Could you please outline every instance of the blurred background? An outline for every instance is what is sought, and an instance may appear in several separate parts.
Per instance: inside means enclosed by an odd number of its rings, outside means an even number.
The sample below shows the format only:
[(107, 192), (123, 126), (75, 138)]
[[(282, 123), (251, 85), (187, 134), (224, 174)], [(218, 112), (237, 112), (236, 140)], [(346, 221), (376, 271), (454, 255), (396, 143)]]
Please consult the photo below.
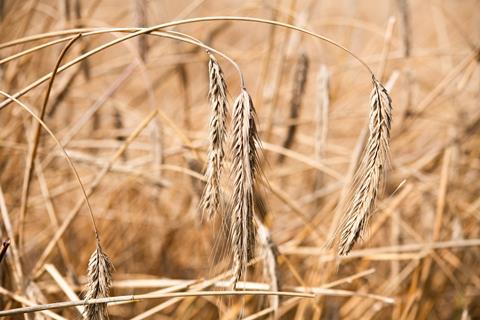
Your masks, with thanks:
[[(349, 199), (348, 193), (366, 138), (372, 81), (367, 69), (350, 55), (331, 44), (291, 29), (263, 23), (225, 20), (196, 22), (169, 28), (195, 38), (230, 57), (239, 65), (256, 109), (263, 149), (261, 165), (265, 182), (257, 191), (257, 211), (271, 236), (270, 251), (257, 244), (257, 260), (250, 269), (246, 280), (288, 291), (315, 288), (320, 295), (315, 299), (283, 298), (199, 298), (160, 300), (109, 306), (111, 319), (463, 319), (480, 319), (480, 50), (480, 2), (476, 0), (385, 0), (381, 1), (325, 0), (191, 1), (133, 0), (0, 0), (0, 90), (11, 95), (22, 91), (20, 100), (39, 115), (48, 84), (30, 85), (51, 71), (70, 35), (102, 28), (151, 26), (172, 21), (205, 16), (247, 16), (279, 21), (305, 28), (333, 40), (364, 60), (390, 92), (394, 108), (390, 158), (385, 184), (367, 231), (349, 256), (337, 260), (329, 244)], [(210, 110), (208, 98), (208, 57), (203, 49), (189, 43), (148, 35), (121, 42), (57, 73), (43, 119), (65, 147), (88, 191), (104, 248), (115, 265), (112, 295), (143, 293), (177, 285), (183, 291), (195, 279), (204, 284), (201, 290), (225, 290), (225, 283), (203, 283), (230, 268), (230, 254), (219, 221), (202, 221), (199, 203), (203, 190)], [(76, 181), (61, 152), (42, 129), (26, 198), (24, 184), (36, 125), (29, 114), (2, 96), (0, 103), (0, 202), (2, 209), (1, 238), (13, 242), (0, 266), (0, 304), (3, 310), (35, 303), (71, 300), (80, 297), (86, 281), (87, 262), (95, 246), (91, 223)], [(83, 36), (72, 45), (61, 64), (126, 35), (118, 31)], [(230, 62), (216, 55), (226, 79), (230, 106), (240, 91), (239, 75)], [(268, 252), (274, 252), (275, 279), (263, 272)], [(55, 315), (73, 320), (81, 317), (78, 308), (55, 310)], [(232, 178), (226, 174), (224, 185), (229, 190)], [(37, 313), (35, 319), (53, 316)]]

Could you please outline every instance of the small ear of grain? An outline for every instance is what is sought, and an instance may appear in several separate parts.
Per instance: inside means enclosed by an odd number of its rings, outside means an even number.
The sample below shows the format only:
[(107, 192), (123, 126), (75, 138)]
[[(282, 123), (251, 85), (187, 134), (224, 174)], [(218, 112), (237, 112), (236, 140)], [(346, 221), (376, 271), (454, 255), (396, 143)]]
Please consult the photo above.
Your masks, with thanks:
[[(94, 251), (89, 260), (88, 267), (88, 284), (85, 299), (105, 298), (109, 296), (109, 292), (112, 280), (112, 273), (114, 269), (113, 265), (107, 255), (102, 250), (98, 243), (95, 251)], [(101, 304), (90, 304), (85, 306), (85, 313), (84, 315), (87, 320), (109, 320), (107, 308), (107, 304), (103, 303)]]
[(389, 156), (389, 145), (392, 116), (392, 104), (391, 99), (386, 90), (374, 77), (373, 79), (373, 88), (370, 99), (371, 103), (369, 126), (370, 132), (366, 148), (358, 174), (358, 180), (354, 188), (351, 205), (347, 211), (341, 227), (341, 232), (338, 251), (340, 255), (345, 255), (349, 253), (365, 229), (369, 219), (373, 213), (375, 201), (377, 197), (379, 189), (383, 180)]
[(219, 210), (222, 202), (221, 197), (222, 193), (221, 186), (221, 176), (223, 168), (223, 163), (225, 154), (224, 147), (227, 132), (226, 123), (228, 115), (226, 89), (226, 83), (224, 79), (223, 73), (217, 61), (213, 55), (210, 55), (209, 66), (209, 95), (210, 105), (212, 110), (210, 122), (210, 143), (208, 151), (208, 160), (206, 172), (206, 177), (207, 183), (202, 198), (202, 207), (204, 212), (208, 218), (212, 218)]
[(237, 98), (234, 104), (233, 117), (233, 139), (232, 152), (233, 150), (232, 168), (234, 183), (233, 190), (231, 226), (234, 262), (234, 285), (245, 272), (248, 261), (254, 256), (255, 232), (253, 221), (254, 215), (254, 199), (255, 181), (257, 177), (259, 169), (259, 160), (258, 149), (260, 142), (255, 121), (256, 116), (253, 104), (249, 94), (244, 88), (241, 93)]

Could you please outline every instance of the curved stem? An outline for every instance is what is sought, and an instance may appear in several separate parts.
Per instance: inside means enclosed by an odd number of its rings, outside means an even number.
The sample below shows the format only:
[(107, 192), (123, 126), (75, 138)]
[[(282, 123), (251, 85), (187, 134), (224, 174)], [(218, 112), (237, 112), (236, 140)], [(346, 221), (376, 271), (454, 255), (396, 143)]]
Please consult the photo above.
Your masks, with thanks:
[[(33, 129), (32, 146), (29, 150), (27, 160), (22, 190), (18, 228), (17, 232), (18, 234), (18, 245), (22, 246), (24, 229), (25, 218), (27, 211), (27, 205), (30, 189), (30, 182), (34, 167), (34, 163), (40, 139), (40, 127), (37, 122)], [(43, 120), (45, 115), (46, 109), (57, 71), (60, 64), (66, 53), (76, 40), (80, 38), (82, 34), (77, 34), (76, 36), (72, 37), (62, 50), (55, 64), (52, 75), (48, 84), (45, 97), (40, 112), (39, 119)], [(95, 231), (97, 234), (97, 230), (92, 215), (92, 219)]]
[[(146, 34), (150, 33), (154, 35), (181, 41), (195, 45), (196, 45), (221, 56), (232, 64), (238, 72), (240, 79), (242, 88), (245, 87), (244, 79), (238, 64), (232, 59), (225, 54), (196, 40), (191, 40), (192, 37), (189, 36), (185, 38), (169, 34), (166, 32), (156, 32), (155, 29), (149, 30), (153, 28), (112, 28), (110, 29), (97, 30), (82, 35), (82, 36), (105, 33), (116, 32), (134, 32), (126, 36), (113, 40), (87, 52), (81, 55), (69, 62), (61, 66), (57, 71), (59, 73), (87, 58), (116, 44), (142, 34)], [(49, 73), (37, 80), (18, 92), (12, 95), (15, 98), (19, 98), (32, 89), (38, 86), (49, 79), (53, 73)], [(2, 109), (13, 101), (12, 99), (8, 98), (0, 103), (0, 110)], [(157, 30), (160, 27), (156, 27)], [(66, 38), (66, 41), (70, 38)]]
[(57, 44), (62, 43), (75, 38), (77, 36), (70, 36), (68, 37), (59, 39), (42, 44), (28, 49), (17, 53), (0, 60), (0, 65), (4, 64), (11, 61), (26, 55), (42, 49)]
[(303, 28), (295, 26), (290, 24), (261, 18), (234, 16), (213, 16), (211, 17), (203, 17), (187, 19), (168, 23), (147, 29), (151, 29), (155, 30), (159, 28), (163, 28), (185, 24), (200, 22), (211, 21), (219, 21), (230, 20), (237, 21), (254, 22), (273, 25), (289, 28), (306, 34), (327, 42), (331, 44), (344, 51), (350, 55), (363, 65), (372, 76), (374, 76), (374, 74), (370, 67), (360, 58), (352, 52), (343, 46), (333, 40)]
[(94, 218), (93, 211), (91, 206), (85, 189), (78, 173), (76, 169), (66, 151), (58, 140), (55, 135), (43, 121), (22, 102), (16, 98), (12, 96), (7, 93), (0, 90), (0, 94), (10, 99), (15, 102), (19, 105), (35, 119), (47, 132), (52, 138), (57, 145), (61, 150), (64, 155), (69, 166), (73, 172), (75, 177), (79, 184), (86, 204), (90, 214), (94, 228), (96, 239), (99, 240), (99, 238)]
[[(292, 29), (306, 34), (327, 42), (346, 52), (354, 58), (366, 68), (370, 74), (375, 75), (368, 64), (350, 50), (329, 38), (318, 34), (314, 32), (301, 27), (298, 27), (291, 24), (260, 18), (236, 16), (212, 16), (210, 17), (200, 17), (174, 21), (158, 25), (148, 28), (144, 28), (134, 34), (125, 37), (125, 40), (138, 35), (151, 32), (159, 29), (186, 24), (211, 21), (237, 21), (254, 22), (278, 26)], [(32, 41), (42, 39), (46, 37), (53, 37), (63, 35), (67, 35), (82, 32), (99, 32), (101, 33), (106, 32), (97, 28), (78, 29), (65, 30), (58, 32), (32, 36), (2, 44), (0, 46), (1, 49), (28, 41)], [(124, 40), (120, 39), (118, 40), (122, 41)]]
[(275, 291), (245, 290), (241, 291), (210, 291), (188, 292), (181, 292), (150, 294), (129, 295), (110, 297), (91, 299), (69, 301), (38, 305), (14, 309), (0, 311), (0, 317), (37, 312), (39, 311), (48, 310), (62, 309), (75, 306), (83, 306), (103, 303), (126, 302), (136, 302), (146, 300), (170, 298), (183, 298), (194, 297), (217, 296), (268, 296), (272, 295), (312, 299), (316, 297), (315, 294), (299, 292)]
[[(175, 31), (157, 32), (154, 31), (149, 34), (163, 37), (181, 41), (202, 47), (204, 49), (208, 52), (214, 53), (222, 57), (234, 66), (237, 71), (238, 72), (241, 84), (241, 88), (245, 88), (245, 83), (243, 75), (239, 66), (234, 60), (225, 54), (205, 44), (199, 40), (191, 36)], [(176, 37), (174, 34), (181, 35)]]
[[(167, 38), (170, 38), (198, 45), (209, 51), (213, 52), (221, 56), (231, 63), (236, 68), (240, 75), (240, 78), (243, 80), (239, 66), (232, 58), (221, 52), (208, 46), (198, 39), (187, 34), (175, 31), (166, 31), (164, 32), (152, 32), (148, 34), (159, 36), (168, 37), (164, 34), (172, 34), (180, 36), (186, 39), (184, 39), (176, 38), (172, 36)], [(68, 41), (76, 36), (70, 36), (63, 38), (48, 42), (20, 52), (0, 60), (0, 65), (4, 64), (11, 61), (39, 50), (46, 48), (50, 46)], [(133, 32), (143, 30), (143, 28), (110, 28), (106, 29), (83, 29), (85, 33), (81, 34), (84, 38), (89, 36), (115, 32)], [(33, 41), (29, 38), (24, 38), (24, 40), (20, 40), (15, 44), (19, 44), (24, 42)], [(71, 32), (79, 30), (77, 28), (72, 30), (66, 30), (67, 35)], [(58, 34), (50, 34), (48, 37), (56, 36)], [(0, 45), (1, 48), (4, 45)]]
[[(238, 21), (253, 22), (279, 26), (289, 28), (306, 34), (327, 42), (346, 52), (358, 61), (362, 65), (366, 68), (369, 73), (374, 77), (374, 73), (365, 61), (343, 46), (336, 42), (326, 37), (313, 32), (309, 30), (286, 23), (261, 18), (234, 16), (214, 16), (210, 17), (203, 17), (193, 18), (170, 22), (147, 28), (143, 28), (127, 36), (115, 40), (96, 48), (77, 58), (84, 58), (94, 54), (118, 43), (139, 35), (153, 32), (159, 29), (186, 24), (211, 21)], [(9, 46), (27, 41), (40, 39), (47, 37), (77, 33), (82, 30), (87, 32), (98, 33), (112, 32), (114, 29), (105, 30), (101, 30), (94, 28), (88, 29), (77, 29), (67, 30), (55, 33), (50, 33), (43, 35), (33, 36), (23, 39), (21, 39), (0, 45), (0, 49)], [(9, 103), (12, 101), (5, 101), (0, 105), (0, 109), (5, 106), (5, 103)], [(118, 28), (117, 31), (121, 31), (123, 28)], [(132, 28), (127, 29), (132, 31)], [(75, 60), (71, 63), (76, 63)], [(123, 30), (127, 30), (125, 27)]]

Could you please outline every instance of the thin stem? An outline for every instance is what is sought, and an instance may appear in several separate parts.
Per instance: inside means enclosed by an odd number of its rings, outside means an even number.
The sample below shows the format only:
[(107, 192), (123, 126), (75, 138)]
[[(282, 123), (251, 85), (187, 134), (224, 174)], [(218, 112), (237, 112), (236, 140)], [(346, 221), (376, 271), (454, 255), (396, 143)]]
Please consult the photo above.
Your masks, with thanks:
[(201, 291), (199, 292), (183, 292), (169, 293), (151, 294), (129, 295), (103, 298), (62, 302), (41, 305), (0, 311), (0, 317), (37, 312), (38, 311), (59, 309), (83, 305), (87, 305), (105, 303), (121, 302), (130, 301), (132, 302), (152, 299), (171, 298), (204, 297), (207, 296), (246, 296), (248, 295), (259, 296), (275, 295), (282, 296), (308, 298), (314, 298), (315, 294), (292, 292), (270, 291)]
[(59, 39), (45, 43), (42, 44), (17, 53), (0, 60), (0, 65), (1, 65), (16, 59), (34, 52), (51, 46), (57, 44), (65, 42), (76, 37), (77, 36), (71, 36), (73, 37), (68, 37)]
[[(29, 195), (31, 178), (33, 173), (34, 166), (34, 162), (37, 152), (40, 139), (40, 126), (36, 122), (33, 129), (32, 146), (28, 154), (22, 190), (19, 220), (17, 227), (18, 237), (18, 244), (20, 248), (24, 240), (23, 239), (25, 218), (27, 210), (27, 204)], [(82, 36), (78, 34), (74, 37), (72, 37), (62, 50), (55, 64), (52, 76), (49, 81), (45, 97), (40, 112), (39, 118), (43, 120), (44, 118), (50, 95), (57, 71), (63, 58), (68, 50), (73, 44), (77, 40)]]
[[(73, 60), (63, 65), (58, 69), (57, 73), (63, 72), (65, 70), (91, 56), (116, 44), (144, 33), (149, 33), (153, 35), (185, 42), (198, 46), (206, 50), (214, 53), (224, 58), (232, 64), (238, 72), (240, 77), (241, 87), (245, 87), (243, 75), (242, 74), (240, 68), (236, 62), (225, 54), (215, 49), (200, 42), (196, 39), (189, 36), (181, 37), (176, 35), (168, 34), (168, 32), (163, 32), (147, 31), (150, 29), (134, 28), (112, 28), (94, 31), (88, 33), (82, 34), (83, 37), (89, 35), (116, 32), (134, 32), (122, 38), (116, 39), (98, 47), (79, 56)], [(29, 91), (46, 81), (53, 75), (49, 73), (18, 92), (12, 95), (15, 98), (19, 98)], [(0, 104), (0, 111), (14, 100), (11, 99), (7, 99)], [(55, 44), (59, 42), (51, 42)]]
[(65, 157), (79, 184), (86, 204), (93, 224), (95, 235), (98, 242), (99, 239), (92, 209), (86, 192), (82, 182), (79, 175), (66, 151), (58, 140), (55, 135), (43, 121), (28, 108), (25, 104), (14, 97), (0, 90), (0, 94), (17, 103), (26, 111), (44, 128), (61, 150)]
[(3, 259), (7, 252), (8, 248), (10, 245), (10, 240), (6, 239), (8, 240), (3, 241), (2, 246), (0, 252), (0, 263), (1, 263)]
[[(198, 39), (190, 35), (175, 31), (167, 31), (163, 32), (152, 32), (148, 34), (150, 35), (160, 36), (195, 44), (207, 50), (215, 53), (221, 56), (231, 63), (239, 73), (242, 84), (244, 83), (243, 76), (238, 65), (234, 60), (223, 53), (206, 45)], [(67, 41), (74, 37), (67, 37), (65, 38), (59, 39), (36, 46), (0, 60), (0, 65), (14, 60), (23, 56), (48, 47), (57, 44)], [(109, 29), (87, 28), (82, 35), (83, 38), (90, 36), (115, 32), (133, 32), (143, 30), (143, 28), (107, 28)], [(166, 34), (176, 35), (185, 38), (181, 39), (176, 37), (168, 37)]]
[[(138, 30), (124, 37), (119, 38), (98, 47), (80, 56), (59, 68), (58, 72), (61, 72), (84, 59), (108, 48), (116, 44), (143, 34), (151, 33), (159, 29), (192, 23), (212, 21), (239, 21), (254, 22), (279, 26), (289, 28), (304, 33), (331, 44), (341, 49), (353, 57), (365, 67), (372, 77), (375, 77), (373, 72), (367, 64), (360, 58), (352, 52), (343, 46), (330, 39), (303, 28), (286, 23), (265, 19), (249, 17), (221, 16), (215, 16), (211, 17), (204, 17), (194, 18), (170, 22), (143, 29), (133, 28), (128, 29), (124, 28), (101, 30), (95, 31), (100, 33), (117, 31), (117, 32), (133, 30)], [(52, 74), (50, 73), (39, 79), (27, 87), (12, 96), (17, 98), (49, 79)], [(220, 55), (233, 63), (232, 59), (227, 59), (225, 55), (207, 46), (185, 38), (177, 38), (171, 35), (166, 37), (170, 37), (174, 39), (197, 45)], [(0, 110), (11, 103), (12, 99), (7, 99), (0, 104)], [(69, 34), (68, 30), (60, 34)], [(75, 29), (77, 34), (79, 29)], [(238, 71), (238, 66), (234, 63)], [(244, 87), (242, 77), (242, 87)], [(7, 43), (2, 46), (5, 47)], [(36, 39), (42, 39), (37, 37)]]

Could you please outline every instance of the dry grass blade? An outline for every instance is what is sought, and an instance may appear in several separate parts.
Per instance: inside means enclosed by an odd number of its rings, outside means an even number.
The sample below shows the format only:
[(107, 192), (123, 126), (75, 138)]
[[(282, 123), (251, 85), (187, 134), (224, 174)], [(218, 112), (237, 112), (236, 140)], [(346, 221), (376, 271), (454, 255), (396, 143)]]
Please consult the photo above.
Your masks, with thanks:
[[(147, 23), (147, 0), (134, 0), (134, 4), (135, 8), (134, 13), (135, 22), (136, 26), (141, 27), (146, 27)], [(137, 39), (137, 43), (139, 54), (142, 60), (145, 61), (148, 48), (147, 37), (145, 36), (141, 36)]]
[(228, 115), (227, 102), (227, 89), (222, 70), (216, 59), (213, 55), (209, 54), (209, 97), (211, 109), (210, 130), (210, 143), (208, 151), (208, 159), (207, 168), (205, 173), (207, 182), (202, 199), (202, 207), (208, 218), (212, 218), (215, 214), (219, 212), (222, 201), (221, 196), (222, 192), (220, 184), (224, 158), (225, 154), (224, 147), (227, 132), (226, 123)]
[(216, 297), (235, 296), (258, 296), (277, 295), (289, 297), (295, 297), (311, 299), (315, 298), (315, 295), (310, 293), (294, 292), (280, 292), (261, 290), (246, 290), (244, 291), (202, 291), (194, 292), (190, 291), (186, 292), (160, 293), (152, 293), (133, 295), (118, 296), (106, 298), (88, 299), (76, 301), (60, 302), (46, 304), (0, 311), (0, 317), (37, 312), (39, 311), (61, 309), (82, 305), (88, 306), (88, 305), (113, 303), (128, 302), (135, 302), (145, 300), (149, 300), (171, 298), (209, 297), (210, 296)]
[[(292, 146), (297, 128), (297, 121), (299, 116), (302, 100), (305, 90), (309, 66), (309, 59), (306, 54), (302, 54), (299, 58), (297, 64), (294, 76), (294, 80), (291, 98), (290, 103), (290, 116), (289, 121), (290, 123), (287, 130), (287, 134), (283, 143), (283, 148), (288, 149)], [(284, 161), (284, 156), (280, 155), (278, 159), (280, 163)]]
[(0, 263), (1, 263), (7, 252), (8, 248), (10, 245), (10, 240), (8, 239), (2, 242), (2, 246), (0, 250)]
[(391, 99), (386, 90), (375, 78), (372, 78), (373, 84), (373, 88), (370, 99), (371, 104), (369, 126), (369, 136), (366, 148), (359, 171), (357, 173), (357, 178), (352, 195), (352, 203), (347, 211), (341, 226), (341, 232), (338, 251), (339, 255), (344, 255), (348, 254), (363, 232), (373, 212), (375, 201), (385, 173), (385, 169), (388, 161), (390, 133), (392, 117), (392, 106)]
[(0, 22), (3, 21), (5, 9), (5, 2), (4, 0), (0, 0)]
[(234, 262), (234, 285), (246, 270), (247, 263), (253, 257), (255, 241), (255, 232), (253, 223), (254, 213), (254, 198), (255, 182), (259, 167), (259, 158), (258, 149), (260, 142), (255, 121), (256, 116), (254, 107), (251, 98), (246, 89), (242, 89), (242, 91), (234, 103), (233, 112), (233, 142), (232, 149), (233, 153), (232, 166), (232, 171), (234, 175), (233, 197), (232, 202), (231, 235), (232, 239)]
[[(263, 273), (264, 273), (264, 277), (270, 281), (270, 289), (274, 291), (279, 291), (280, 285), (278, 274), (278, 268), (277, 261), (278, 249), (276, 245), (271, 238), (271, 234), (267, 227), (257, 219), (256, 221), (258, 225), (258, 236), (264, 255), (264, 260), (263, 264), (264, 268)], [(270, 296), (270, 305), (272, 308), (274, 313), (278, 310), (279, 304), (279, 296)]]
[(407, 0), (398, 0), (396, 1), (400, 12), (402, 23), (402, 32), (403, 48), (404, 54), (406, 57), (410, 56), (411, 50), (411, 29), (410, 22), (409, 5)]
[[(102, 249), (98, 243), (96, 249), (90, 257), (88, 265), (88, 284), (85, 299), (89, 300), (108, 297), (112, 281), (113, 265), (107, 255), (102, 250)], [(84, 314), (87, 320), (105, 320), (109, 318), (108, 315), (107, 306), (104, 302), (99, 304), (89, 304), (85, 306), (85, 312)]]
[[(315, 147), (314, 145), (315, 158), (319, 161), (324, 160), (326, 144), (328, 132), (328, 117), (330, 101), (330, 73), (326, 65), (322, 64), (318, 70), (317, 81), (317, 92), (318, 96), (315, 111)], [(323, 182), (323, 174), (318, 171), (315, 181), (315, 189), (319, 189)]]
[[(30, 189), (30, 185), (34, 167), (34, 162), (40, 140), (40, 124), (34, 120), (34, 126), (33, 130), (32, 143), (28, 153), (27, 163), (25, 171), (22, 189), (22, 194), (20, 212), (20, 218), (18, 224), (18, 244), (21, 249), (23, 242), (25, 218), (27, 211), (27, 205)], [(46, 93), (41, 109), (39, 118), (43, 120), (45, 115), (47, 106), (57, 71), (66, 53), (76, 40), (80, 38), (82, 34), (79, 34), (71, 39), (62, 50), (58, 58), (53, 71), (52, 76), (50, 79)]]
[(326, 65), (322, 64), (319, 69), (317, 79), (317, 92), (318, 94), (316, 107), (315, 112), (315, 155), (318, 160), (322, 160), (328, 133), (328, 115), (330, 103), (330, 73)]

